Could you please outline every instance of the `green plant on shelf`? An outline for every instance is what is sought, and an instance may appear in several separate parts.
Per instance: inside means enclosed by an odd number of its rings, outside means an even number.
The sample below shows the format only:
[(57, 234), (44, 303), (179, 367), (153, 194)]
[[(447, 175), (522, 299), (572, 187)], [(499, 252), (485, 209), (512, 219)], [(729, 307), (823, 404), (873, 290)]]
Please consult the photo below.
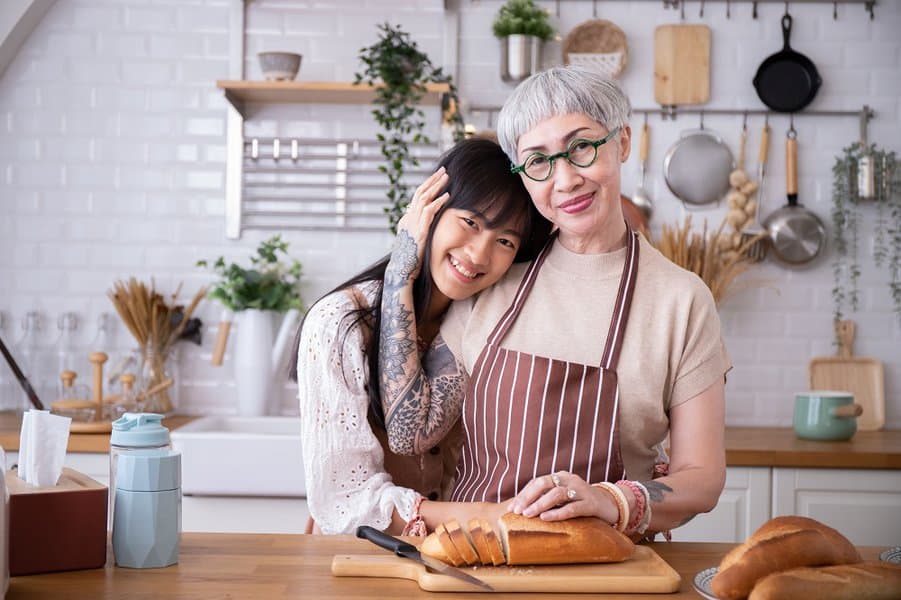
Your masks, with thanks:
[(210, 269), (221, 278), (214, 284), (208, 298), (217, 300), (230, 310), (236, 312), (248, 309), (270, 310), (280, 312), (284, 312), (290, 309), (304, 310), (304, 305), (299, 289), (302, 272), (302, 263), (297, 260), (289, 260), (287, 251), (288, 243), (282, 240), (279, 234), (260, 243), (256, 251), (256, 255), (250, 258), (250, 267), (245, 267), (234, 263), (228, 264), (222, 256), (211, 264), (205, 260), (198, 260), (196, 266)]
[(500, 9), (493, 23), (492, 29), (495, 36), (500, 38), (518, 34), (534, 36), (544, 41), (550, 40), (554, 34), (554, 30), (549, 21), (549, 15), (547, 11), (534, 4), (533, 0), (508, 0)]

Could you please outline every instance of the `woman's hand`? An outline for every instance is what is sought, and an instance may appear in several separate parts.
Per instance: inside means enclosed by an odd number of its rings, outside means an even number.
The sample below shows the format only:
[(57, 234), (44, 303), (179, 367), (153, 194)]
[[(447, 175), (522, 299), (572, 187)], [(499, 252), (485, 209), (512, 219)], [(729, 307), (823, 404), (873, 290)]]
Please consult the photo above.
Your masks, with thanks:
[(538, 517), (546, 521), (555, 521), (584, 516), (598, 517), (608, 523), (614, 523), (618, 517), (618, 509), (611, 497), (603, 490), (593, 487), (580, 477), (564, 471), (538, 477), (529, 482), (508, 504), (509, 511), (529, 517)]
[[(444, 167), (440, 167), (417, 188), (397, 226), (397, 240), (391, 258), (403, 257), (400, 276), (410, 280), (417, 278), (421, 268), (429, 231), (435, 216), (449, 198), (449, 193), (438, 194), (447, 184), (449, 178)], [(414, 253), (416, 258), (413, 263)]]

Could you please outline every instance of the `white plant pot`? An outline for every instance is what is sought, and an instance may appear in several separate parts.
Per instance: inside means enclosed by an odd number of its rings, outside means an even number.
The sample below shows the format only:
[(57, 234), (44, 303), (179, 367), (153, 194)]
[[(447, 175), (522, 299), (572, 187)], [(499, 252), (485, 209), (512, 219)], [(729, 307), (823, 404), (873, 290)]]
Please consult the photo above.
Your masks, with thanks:
[(236, 315), (239, 321), (235, 347), (234, 372), (238, 398), (238, 416), (263, 416), (269, 414), (271, 407), (271, 398), (274, 390), (272, 372), (272, 352), (275, 336), (275, 325), (279, 315), (277, 312), (248, 309), (242, 311)]
[(516, 34), (500, 38), (501, 46), (501, 77), (504, 82), (513, 84), (518, 83), (540, 70), (542, 40), (536, 36)]

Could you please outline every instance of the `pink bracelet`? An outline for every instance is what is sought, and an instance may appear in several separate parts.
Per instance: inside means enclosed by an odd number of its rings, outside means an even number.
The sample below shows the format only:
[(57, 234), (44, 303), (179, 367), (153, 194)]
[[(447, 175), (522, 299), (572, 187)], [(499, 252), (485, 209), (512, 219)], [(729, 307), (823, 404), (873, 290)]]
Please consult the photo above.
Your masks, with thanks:
[(420, 512), (421, 504), (425, 498), (420, 495), (414, 503), (411, 519), (406, 523), (401, 535), (404, 536), (423, 536), (427, 535), (427, 529), (426, 524)]
[(647, 508), (646, 500), (642, 491), (635, 482), (628, 480), (618, 480), (615, 485), (621, 485), (630, 489), (636, 501), (636, 510), (632, 519), (626, 527), (626, 532), (632, 532), (636, 531), (640, 524)]

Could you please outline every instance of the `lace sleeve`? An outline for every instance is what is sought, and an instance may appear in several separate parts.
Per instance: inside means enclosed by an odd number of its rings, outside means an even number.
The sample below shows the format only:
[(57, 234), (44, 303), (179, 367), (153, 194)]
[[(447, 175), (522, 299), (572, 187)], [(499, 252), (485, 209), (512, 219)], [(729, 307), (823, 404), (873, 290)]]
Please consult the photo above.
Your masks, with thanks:
[(302, 442), (308, 507), (313, 518), (325, 534), (352, 534), (358, 525), (366, 524), (383, 530), (389, 526), (394, 508), (405, 521), (412, 518), (414, 504), (419, 494), (413, 490), (396, 486), (384, 468), (383, 449), (371, 430), (367, 417), (369, 399), (366, 390), (369, 376), (360, 326), (348, 330), (344, 317), (354, 306), (348, 294), (339, 292), (326, 297), (315, 305), (306, 317), (299, 346), (298, 367), (299, 400), (302, 426)]

